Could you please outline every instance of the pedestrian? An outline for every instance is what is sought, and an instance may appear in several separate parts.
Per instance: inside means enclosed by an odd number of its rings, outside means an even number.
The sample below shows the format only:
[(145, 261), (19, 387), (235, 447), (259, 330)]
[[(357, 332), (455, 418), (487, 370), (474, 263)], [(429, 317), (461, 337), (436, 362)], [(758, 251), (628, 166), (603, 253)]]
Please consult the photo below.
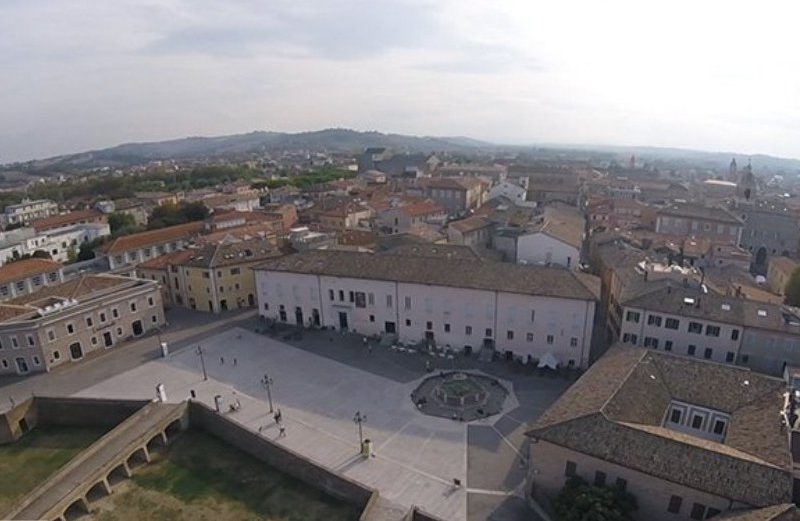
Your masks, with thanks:
[(373, 350), (372, 344), (368, 344), (368, 352), (371, 356), (372, 352), (372, 348)]
[(237, 358), (234, 357), (233, 360), (233, 366), (236, 367), (238, 362)]
[(362, 340), (364, 346), (367, 346), (368, 340), (366, 336), (364, 336)]
[(276, 413), (276, 423), (280, 423), (279, 424), (282, 422), (282, 413), (280, 409), (278, 409)]
[(280, 418), (278, 412), (276, 411), (273, 415), (274, 420), (276, 424), (279, 424), (280, 422)]
[(220, 365), (224, 365), (224, 357), (221, 356), (220, 359)]
[(286, 435), (285, 426), (282, 424), (280, 424), (279, 427), (279, 437), (285, 437)]

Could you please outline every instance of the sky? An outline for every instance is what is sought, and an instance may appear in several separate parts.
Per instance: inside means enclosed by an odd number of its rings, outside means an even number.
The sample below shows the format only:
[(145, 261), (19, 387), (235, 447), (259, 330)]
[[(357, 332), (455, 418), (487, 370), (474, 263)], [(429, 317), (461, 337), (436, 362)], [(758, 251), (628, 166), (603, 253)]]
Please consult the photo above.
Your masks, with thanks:
[(0, 0), (0, 163), (108, 147), (119, 143), (266, 130), (293, 132), (338, 127), (420, 135), (463, 136), (509, 144), (590, 144), (663, 146), (800, 157), (800, 43), (796, 26), (800, 5), (791, 1), (636, 1), (308, 0), (118, 0), (98, 2), (59, 0)]

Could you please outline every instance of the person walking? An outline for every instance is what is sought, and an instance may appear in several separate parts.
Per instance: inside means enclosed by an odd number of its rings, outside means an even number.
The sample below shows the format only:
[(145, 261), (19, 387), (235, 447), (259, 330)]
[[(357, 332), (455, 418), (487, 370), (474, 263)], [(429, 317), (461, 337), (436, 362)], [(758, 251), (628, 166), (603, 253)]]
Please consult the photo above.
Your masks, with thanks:
[(233, 361), (233, 366), (236, 367), (238, 363), (237, 357), (236, 359), (234, 356)]
[(224, 357), (221, 356), (220, 359), (220, 365), (224, 365)]

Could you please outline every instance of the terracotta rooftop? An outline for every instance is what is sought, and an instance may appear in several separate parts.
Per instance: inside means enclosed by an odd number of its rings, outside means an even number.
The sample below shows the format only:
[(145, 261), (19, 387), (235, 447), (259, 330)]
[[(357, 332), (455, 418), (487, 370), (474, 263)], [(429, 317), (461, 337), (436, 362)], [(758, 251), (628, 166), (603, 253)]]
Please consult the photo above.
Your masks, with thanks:
[(442, 214), (446, 213), (443, 207), (434, 201), (426, 200), (405, 205), (398, 208), (399, 211), (413, 217), (431, 215)]
[(142, 248), (161, 244), (185, 238), (189, 238), (200, 233), (204, 227), (203, 221), (197, 221), (174, 226), (122, 236), (113, 240), (102, 249), (107, 254), (112, 255)]
[(281, 251), (273, 247), (263, 239), (250, 240), (232, 243), (208, 245), (202, 248), (190, 250), (192, 255), (181, 261), (180, 265), (199, 268), (212, 268), (257, 262), (284, 255)]
[(453, 221), (448, 224), (448, 226), (453, 228), (461, 233), (467, 233), (491, 226), (492, 226), (493, 222), (487, 218), (482, 216), (472, 216), (457, 221)]
[(39, 274), (52, 272), (61, 269), (62, 265), (59, 263), (51, 260), (35, 258), (30, 258), (9, 263), (0, 267), (0, 284), (17, 281)]
[(32, 222), (31, 226), (38, 231), (42, 231), (78, 223), (85, 221), (92, 221), (103, 217), (104, 215), (101, 211), (93, 210), (84, 210), (71, 212), (52, 216), (36, 220)]
[[(780, 414), (783, 407), (785, 383), (781, 380), (752, 372), (748, 369), (635, 348), (617, 346), (612, 348), (599, 360), (537, 420), (528, 435), (681, 485), (757, 507), (763, 507), (792, 501), (792, 464), (787, 433)], [(723, 443), (705, 439), (663, 427), (662, 423), (673, 400), (713, 409), (731, 415)]]
[(742, 221), (736, 217), (727, 210), (723, 208), (714, 206), (706, 206), (694, 203), (674, 203), (664, 208), (658, 210), (658, 215), (671, 216), (677, 217), (702, 219), (737, 225), (742, 225)]
[(418, 181), (420, 185), (427, 188), (466, 190), (472, 189), (479, 186), (483, 183), (474, 177), (434, 177), (430, 178), (423, 178)]
[(479, 262), (457, 258), (440, 257), (433, 261), (428, 257), (416, 255), (399, 255), (317, 250), (312, 250), (268, 261), (255, 269), (297, 273), (435, 285), (550, 297), (556, 297), (595, 301), (594, 294), (569, 270), (553, 267), (529, 266), (495, 262)]
[(168, 253), (164, 255), (158, 256), (139, 264), (137, 268), (146, 269), (163, 269), (171, 265), (178, 265), (193, 255), (193, 251), (189, 249), (184, 250), (180, 250)]

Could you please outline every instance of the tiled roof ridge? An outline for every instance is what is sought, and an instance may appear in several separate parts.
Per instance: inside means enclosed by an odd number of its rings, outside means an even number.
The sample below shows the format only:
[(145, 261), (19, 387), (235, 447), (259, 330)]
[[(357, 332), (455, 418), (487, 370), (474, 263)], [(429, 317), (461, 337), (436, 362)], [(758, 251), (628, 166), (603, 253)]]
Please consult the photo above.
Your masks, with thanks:
[(626, 383), (642, 361), (643, 357), (648, 354), (647, 351), (642, 350), (636, 361), (627, 371), (626, 375), (617, 382), (617, 386), (609, 395), (602, 405), (598, 409), (598, 411), (606, 420), (618, 423), (608, 416), (605, 410), (609, 404), (617, 395), (625, 383)]

